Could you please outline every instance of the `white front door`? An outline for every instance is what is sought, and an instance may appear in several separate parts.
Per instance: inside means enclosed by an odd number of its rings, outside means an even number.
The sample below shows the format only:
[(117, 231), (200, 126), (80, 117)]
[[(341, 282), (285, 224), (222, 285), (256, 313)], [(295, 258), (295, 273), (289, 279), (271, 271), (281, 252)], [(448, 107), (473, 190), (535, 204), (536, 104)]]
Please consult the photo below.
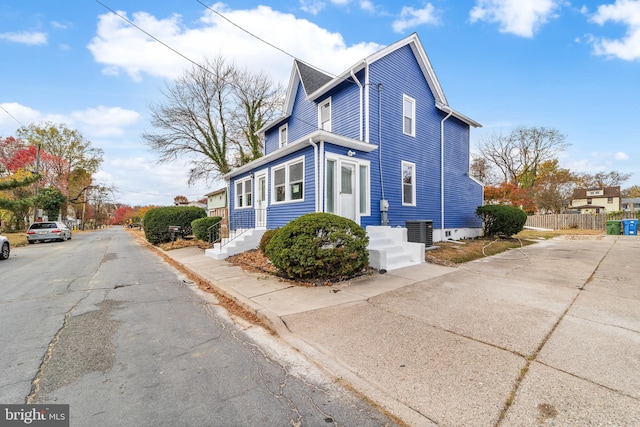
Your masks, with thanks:
[(339, 215), (350, 219), (357, 222), (356, 212), (356, 174), (357, 168), (355, 163), (341, 161), (338, 186), (339, 190)]
[(256, 195), (256, 201), (254, 206), (255, 212), (255, 228), (266, 228), (267, 224), (267, 175), (265, 171), (265, 173), (257, 174), (256, 177), (256, 189), (255, 187)]

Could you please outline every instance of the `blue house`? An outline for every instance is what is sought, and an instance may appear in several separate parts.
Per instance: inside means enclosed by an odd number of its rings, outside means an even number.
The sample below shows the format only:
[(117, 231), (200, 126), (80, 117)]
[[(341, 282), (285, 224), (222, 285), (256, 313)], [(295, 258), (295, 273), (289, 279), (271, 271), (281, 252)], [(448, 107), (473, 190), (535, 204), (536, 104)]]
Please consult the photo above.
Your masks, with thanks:
[[(451, 108), (417, 35), (413, 34), (361, 60), (338, 76), (333, 76), (298, 60), (294, 61), (285, 101), (285, 114), (258, 131), (264, 143), (264, 156), (225, 175), (229, 190), (229, 227), (259, 235), (259, 230), (281, 227), (300, 215), (312, 212), (327, 212), (349, 218), (367, 229), (371, 240), (370, 249), (372, 265), (388, 269), (424, 260), (424, 242), (407, 242), (406, 221), (432, 221), (432, 241), (471, 238), (481, 235), (481, 222), (474, 210), (483, 203), (483, 185), (469, 176), (470, 152), (470, 128), (481, 125)], [(409, 260), (395, 262), (393, 252), (410, 252)], [(222, 247), (211, 250), (211, 256), (224, 257)], [(228, 253), (238, 252), (247, 248), (240, 247)]]

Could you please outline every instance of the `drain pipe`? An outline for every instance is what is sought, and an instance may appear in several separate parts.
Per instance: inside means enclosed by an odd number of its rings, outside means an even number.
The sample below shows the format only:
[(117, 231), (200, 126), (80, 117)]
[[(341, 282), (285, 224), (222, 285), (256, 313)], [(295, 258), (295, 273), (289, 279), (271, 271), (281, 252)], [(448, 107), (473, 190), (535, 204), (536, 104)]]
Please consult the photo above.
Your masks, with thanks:
[(378, 83), (377, 87), (378, 93), (378, 141), (379, 167), (381, 190), (380, 210), (381, 216), (381, 225), (386, 227), (389, 223), (388, 218), (389, 201), (385, 199), (384, 183), (382, 161), (382, 92), (384, 87), (382, 83)]
[(444, 173), (444, 122), (453, 114), (453, 110), (449, 108), (448, 114), (442, 119), (441, 124), (441, 145), (441, 160), (440, 164), (441, 170), (441, 209), (441, 236), (443, 242), (445, 239), (445, 195), (444, 186), (445, 182)]
[(315, 212), (319, 212), (319, 190), (318, 167), (318, 145), (314, 142), (312, 138), (309, 138), (309, 143), (313, 146), (314, 150), (314, 173), (315, 185)]
[(363, 117), (363, 86), (357, 78), (352, 68), (350, 71), (351, 76), (359, 89), (359, 140), (362, 141), (363, 139), (363, 131), (362, 127)]

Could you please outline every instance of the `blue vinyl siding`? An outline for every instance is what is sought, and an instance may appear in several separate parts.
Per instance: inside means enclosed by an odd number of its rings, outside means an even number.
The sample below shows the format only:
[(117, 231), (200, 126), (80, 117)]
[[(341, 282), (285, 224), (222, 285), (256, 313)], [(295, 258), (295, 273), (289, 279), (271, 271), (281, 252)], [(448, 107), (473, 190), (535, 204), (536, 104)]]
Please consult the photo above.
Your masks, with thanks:
[[(390, 226), (404, 226), (406, 220), (425, 219), (433, 220), (434, 227), (440, 227), (440, 121), (443, 115), (435, 107), (435, 99), (410, 48), (406, 45), (370, 65), (370, 109), (370, 141), (381, 146), (383, 161), (383, 168), (385, 196), (390, 206), (388, 214)], [(416, 164), (416, 206), (402, 206), (402, 187), (401, 166), (402, 160)], [(404, 135), (402, 128), (403, 94), (416, 100), (416, 137)], [(372, 159), (372, 221), (380, 222), (379, 205), (381, 190), (378, 161)], [(381, 144), (378, 135), (378, 114), (379, 96), (382, 98)], [(382, 83), (382, 92), (378, 91), (378, 83)]]
[[(269, 197), (267, 205), (267, 228), (271, 229), (283, 226), (292, 219), (307, 213), (315, 212), (315, 202), (314, 151), (310, 146), (268, 164), (261, 166), (255, 171), (268, 169), (268, 183), (269, 187), (268, 191)], [(304, 157), (304, 178), (303, 201), (296, 201), (273, 205), (271, 199), (273, 192), (272, 169), (300, 157)], [(235, 209), (235, 185), (237, 181), (247, 177), (249, 173), (233, 177), (230, 181), (230, 205), (229, 210), (231, 220), (237, 212), (241, 212), (250, 209), (254, 209), (254, 207), (242, 209)], [(252, 185), (255, 199), (255, 179)]]
[[(406, 220), (432, 220), (434, 228), (441, 228), (441, 157), (440, 126), (447, 114), (435, 107), (435, 99), (410, 45), (405, 45), (370, 63), (368, 70), (368, 84), (363, 91), (368, 92), (369, 126), (368, 141), (379, 148), (368, 153), (357, 151), (354, 160), (366, 160), (370, 162), (370, 215), (360, 217), (360, 225), (380, 225), (381, 217), (379, 207), (384, 185), (385, 198), (389, 201), (388, 219), (391, 226), (405, 226)], [(359, 140), (362, 125), (362, 137), (366, 138), (365, 125), (360, 123), (360, 88), (351, 81), (345, 81), (313, 102), (308, 101), (301, 82), (296, 89), (292, 112), (289, 118), (275, 125), (265, 133), (265, 153), (269, 154), (279, 148), (279, 127), (288, 123), (288, 139), (290, 143), (305, 137), (318, 129), (318, 103), (331, 97), (332, 107), (331, 124), (333, 133)], [(482, 204), (482, 186), (468, 176), (470, 125), (450, 116), (445, 122), (444, 169), (445, 228), (481, 228), (481, 221), (475, 215), (476, 207)], [(315, 211), (315, 201), (314, 150), (309, 144), (297, 151), (256, 169), (269, 168), (269, 196), (273, 195), (272, 168), (304, 155), (305, 163), (304, 201), (273, 205), (269, 199), (267, 218), (269, 228), (281, 227), (298, 216)], [(416, 164), (416, 206), (402, 206), (402, 161)], [(403, 134), (403, 94), (415, 100), (415, 137)], [(324, 145), (325, 152), (346, 156), (348, 149), (334, 145), (327, 141)], [(231, 178), (230, 187), (230, 215), (234, 213), (235, 181), (248, 175)], [(324, 207), (324, 182), (317, 189), (321, 195), (320, 208)], [(356, 75), (361, 84), (365, 83), (366, 71), (362, 70)]]
[(482, 222), (475, 214), (476, 208), (482, 205), (482, 186), (468, 176), (469, 166), (469, 126), (454, 118), (449, 118), (445, 123), (445, 167), (444, 171), (445, 179), (445, 228), (482, 227)]

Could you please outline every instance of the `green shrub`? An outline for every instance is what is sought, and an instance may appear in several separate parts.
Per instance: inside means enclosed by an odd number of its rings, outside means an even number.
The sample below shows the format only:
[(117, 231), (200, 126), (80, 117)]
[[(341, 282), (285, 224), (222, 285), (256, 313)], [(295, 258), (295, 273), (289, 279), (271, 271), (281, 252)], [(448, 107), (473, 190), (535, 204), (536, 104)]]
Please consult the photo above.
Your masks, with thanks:
[(264, 234), (262, 236), (258, 247), (259, 249), (262, 253), (266, 253), (266, 247), (274, 235), (278, 232), (280, 228), (275, 228), (277, 229), (270, 229), (266, 230)]
[[(216, 224), (216, 223), (221, 222), (222, 218), (217, 216), (212, 217), (206, 217), (197, 219), (192, 221), (191, 225), (193, 233), (196, 239), (207, 242), (209, 241), (209, 228)], [(215, 242), (219, 237), (220, 230), (218, 226), (213, 230), (214, 232), (213, 241)]]
[(486, 205), (477, 207), (476, 214), (483, 219), (484, 236), (494, 236), (509, 237), (522, 231), (528, 215), (522, 210), (513, 206), (503, 205)]
[(150, 209), (144, 216), (144, 230), (146, 239), (151, 243), (155, 245), (157, 244), (171, 241), (171, 235), (169, 231), (169, 226), (179, 226), (189, 235), (191, 231), (191, 222), (196, 219), (205, 217), (206, 213), (202, 208), (185, 206), (171, 206), (169, 207), (162, 207)]
[(266, 254), (273, 264), (283, 274), (290, 278), (331, 280), (353, 276), (368, 267), (368, 238), (364, 229), (354, 222), (346, 218), (326, 213), (312, 213), (300, 217), (290, 222), (273, 235), (266, 247)]

